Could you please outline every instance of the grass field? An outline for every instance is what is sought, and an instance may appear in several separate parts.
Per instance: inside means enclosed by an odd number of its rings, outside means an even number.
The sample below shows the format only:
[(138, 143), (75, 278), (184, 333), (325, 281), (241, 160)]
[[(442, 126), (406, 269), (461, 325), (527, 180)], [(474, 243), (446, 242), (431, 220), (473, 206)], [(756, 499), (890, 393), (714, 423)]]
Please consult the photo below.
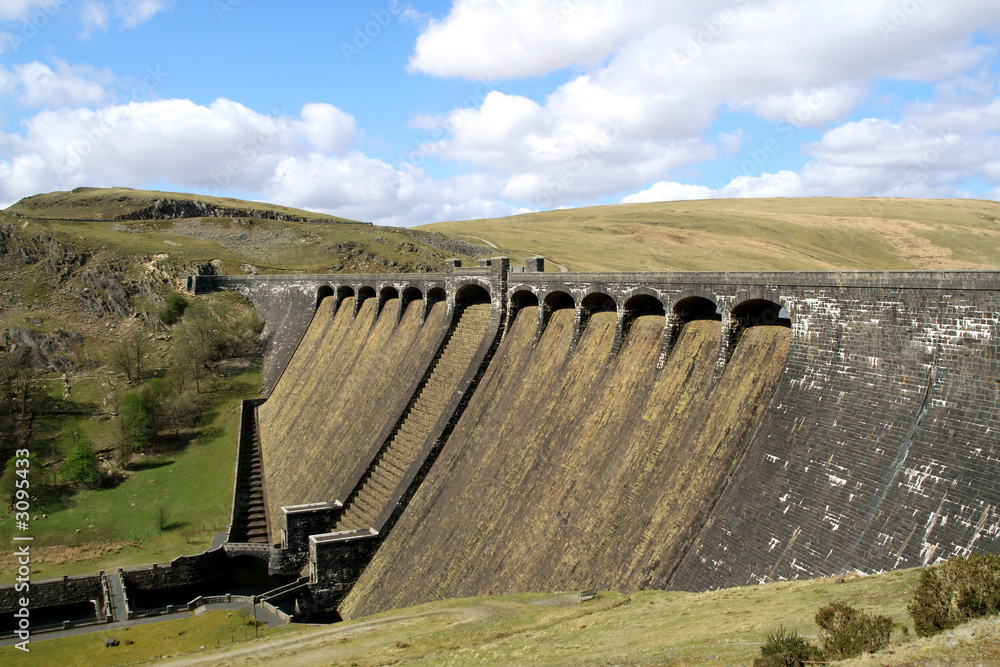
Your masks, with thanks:
[(235, 612), (212, 612), (201, 617), (132, 628), (115, 636), (135, 643), (105, 650), (103, 632), (32, 643), (31, 656), (15, 655), (5, 664), (118, 665), (154, 660), (156, 664), (210, 665), (225, 664), (312, 665), (328, 664), (368, 666), (398, 664), (467, 665), (477, 664), (610, 665), (748, 665), (759, 653), (759, 644), (780, 625), (815, 639), (817, 629), (812, 618), (822, 605), (839, 600), (865, 610), (890, 615), (899, 626), (892, 634), (892, 646), (879, 654), (840, 664), (926, 665), (971, 663), (996, 664), (1000, 657), (997, 618), (984, 620), (929, 640), (917, 640), (904, 607), (916, 587), (917, 570), (905, 570), (836, 583), (831, 579), (775, 583), (702, 593), (643, 591), (627, 594), (607, 592), (591, 602), (577, 603), (575, 594), (532, 594), (440, 601), (329, 626), (293, 626), (268, 633), (265, 639), (229, 645), (243, 634)]
[[(201, 552), (207, 548), (215, 531), (226, 529), (230, 516), (240, 400), (259, 393), (260, 371), (250, 371), (214, 382), (210, 387), (212, 406), (204, 413), (197, 437), (183, 446), (134, 461), (125, 480), (113, 488), (80, 491), (69, 497), (65, 506), (54, 511), (34, 513), (30, 533), (33, 538), (32, 577), (37, 580), (67, 574), (72, 575), (156, 562), (166, 562), (179, 555)], [(0, 554), (0, 583), (12, 583), (16, 569), (10, 553)], [(9, 542), (13, 531), (13, 515), (7, 515), (0, 523), (0, 541)], [(103, 423), (89, 420), (90, 425)]]
[(745, 270), (922, 269), (971, 269), (1000, 267), (1000, 202), (976, 200), (915, 200), (859, 198), (800, 198), (796, 199), (745, 199), (668, 202), (595, 207), (542, 212), (495, 219), (440, 223), (420, 227), (478, 243), (487, 241), (498, 246), (498, 252), (520, 262), (527, 256), (540, 255), (571, 270), (655, 271)]

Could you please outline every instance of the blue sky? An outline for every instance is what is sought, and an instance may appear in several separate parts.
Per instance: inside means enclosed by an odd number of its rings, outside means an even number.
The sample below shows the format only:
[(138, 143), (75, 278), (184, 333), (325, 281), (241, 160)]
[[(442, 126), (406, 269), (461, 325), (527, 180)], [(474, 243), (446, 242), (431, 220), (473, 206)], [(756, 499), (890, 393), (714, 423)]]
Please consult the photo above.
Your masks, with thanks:
[(407, 225), (594, 204), (722, 197), (796, 196), (961, 197), (1000, 199), (1000, 4), (993, 0), (838, 0), (792, 3), (763, 0), (711, 0), (667, 3), (651, 0), (400, 0), (280, 3), (245, 0), (1, 0), (0, 5), (0, 207), (36, 193), (85, 186), (152, 188), (266, 200), (384, 224)]

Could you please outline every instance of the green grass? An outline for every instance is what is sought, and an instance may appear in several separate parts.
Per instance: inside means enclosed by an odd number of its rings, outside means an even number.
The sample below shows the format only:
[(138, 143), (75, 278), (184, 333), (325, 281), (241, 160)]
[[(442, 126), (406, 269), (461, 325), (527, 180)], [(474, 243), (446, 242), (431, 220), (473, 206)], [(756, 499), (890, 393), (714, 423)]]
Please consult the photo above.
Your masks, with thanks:
[[(119, 629), (94, 632), (51, 641), (37, 641), (34, 637), (29, 645), (30, 653), (24, 653), (11, 648), (3, 648), (5, 665), (35, 665), (90, 666), (133, 664), (197, 650), (203, 645), (207, 649), (226, 648), (254, 641), (254, 627), (245, 622), (239, 611), (219, 610), (194, 617)], [(294, 626), (271, 628), (262, 626), (257, 629), (261, 638), (291, 637), (302, 629)], [(104, 642), (109, 636), (119, 639), (119, 646), (104, 648)]]
[(1000, 268), (1000, 203), (980, 200), (914, 200), (858, 198), (802, 198), (712, 200), (605, 206), (534, 213), (496, 219), (439, 223), (421, 227), (468, 240), (483, 238), (499, 246), (499, 252), (518, 262), (537, 253), (572, 270), (697, 270), (963, 269)]
[[(216, 381), (210, 388), (214, 405), (203, 414), (197, 437), (180, 449), (134, 460), (128, 478), (115, 488), (79, 491), (70, 497), (63, 508), (48, 512), (34, 511), (30, 531), (38, 558), (31, 562), (35, 579), (90, 572), (122, 566), (168, 561), (179, 555), (203, 551), (210, 543), (213, 532), (224, 529), (229, 520), (238, 427), (238, 407), (240, 400), (259, 393), (260, 371), (253, 371)], [(13, 531), (13, 516), (7, 516), (0, 523), (0, 540), (9, 541)], [(7, 564), (0, 574), (0, 584), (14, 581), (12, 562)], [(160, 507), (165, 511), (165, 520), (161, 529)]]
[[(170, 655), (200, 664), (244, 664), (293, 665), (332, 664), (367, 666), (398, 664), (467, 665), (477, 664), (612, 665), (717, 665), (750, 664), (768, 633), (781, 625), (811, 639), (816, 637), (815, 611), (833, 601), (843, 601), (866, 611), (887, 614), (899, 625), (910, 625), (905, 606), (916, 586), (918, 570), (905, 570), (835, 583), (832, 579), (782, 582), (702, 593), (641, 591), (628, 594), (605, 592), (596, 600), (577, 604), (575, 595), (525, 594), (434, 602), (329, 626), (295, 626), (269, 635), (266, 639), (228, 647), (228, 640), (241, 634), (216, 612), (198, 618), (134, 628), (114, 635), (136, 643), (113, 650), (102, 647), (106, 632), (33, 642), (31, 660), (70, 665), (116, 665)], [(951, 636), (920, 640), (898, 628), (892, 634), (892, 646), (875, 657), (875, 664), (939, 664), (933, 661), (957, 655), (997, 657), (996, 619), (982, 621), (974, 638), (961, 629)], [(28, 656), (16, 656), (12, 665), (28, 664)], [(870, 657), (859, 662), (872, 665)]]

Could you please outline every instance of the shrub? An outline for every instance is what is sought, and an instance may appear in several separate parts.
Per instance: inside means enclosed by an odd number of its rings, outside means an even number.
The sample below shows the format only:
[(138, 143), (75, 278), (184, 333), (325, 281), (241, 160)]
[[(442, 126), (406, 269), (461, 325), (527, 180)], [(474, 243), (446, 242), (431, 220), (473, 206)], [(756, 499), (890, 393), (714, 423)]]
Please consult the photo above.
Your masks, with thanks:
[(77, 483), (92, 484), (101, 481), (101, 471), (97, 462), (97, 458), (89, 443), (85, 441), (79, 441), (70, 451), (60, 468), (63, 477)]
[(172, 291), (165, 294), (165, 304), (159, 311), (158, 315), (161, 321), (167, 325), (173, 325), (182, 317), (189, 302), (182, 294)]
[(888, 616), (865, 613), (841, 602), (834, 602), (818, 610), (814, 621), (820, 626), (822, 650), (826, 658), (832, 660), (839, 660), (858, 656), (865, 652), (872, 653), (884, 648), (887, 644), (894, 625), (892, 619)]
[(1000, 554), (978, 554), (967, 558), (956, 558), (938, 566), (922, 570), (914, 597), (907, 606), (918, 636), (925, 637), (953, 627), (969, 619), (1000, 612)]
[(820, 661), (823, 657), (819, 649), (800, 636), (795, 631), (789, 632), (780, 626), (777, 631), (768, 634), (766, 641), (761, 647), (761, 657), (754, 660), (754, 667), (803, 667), (806, 662)]

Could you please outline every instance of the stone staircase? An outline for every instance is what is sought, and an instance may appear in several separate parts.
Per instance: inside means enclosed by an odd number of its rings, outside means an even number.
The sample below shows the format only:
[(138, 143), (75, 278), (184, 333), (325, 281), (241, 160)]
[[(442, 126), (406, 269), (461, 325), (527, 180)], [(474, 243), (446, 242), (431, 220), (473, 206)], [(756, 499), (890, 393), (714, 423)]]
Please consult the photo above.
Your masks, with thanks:
[(245, 410), (241, 433), (241, 446), (237, 485), (236, 514), (229, 541), (237, 543), (268, 543), (268, 531), (263, 490), (262, 465), (259, 439), (254, 408), (247, 406)]
[(461, 312), (458, 320), (431, 366), (427, 379), (417, 392), (399, 425), (358, 486), (351, 494), (333, 532), (371, 527), (419, 455), (431, 433), (456, 391), (483, 339), (491, 314), (491, 308), (489, 303), (469, 305)]

